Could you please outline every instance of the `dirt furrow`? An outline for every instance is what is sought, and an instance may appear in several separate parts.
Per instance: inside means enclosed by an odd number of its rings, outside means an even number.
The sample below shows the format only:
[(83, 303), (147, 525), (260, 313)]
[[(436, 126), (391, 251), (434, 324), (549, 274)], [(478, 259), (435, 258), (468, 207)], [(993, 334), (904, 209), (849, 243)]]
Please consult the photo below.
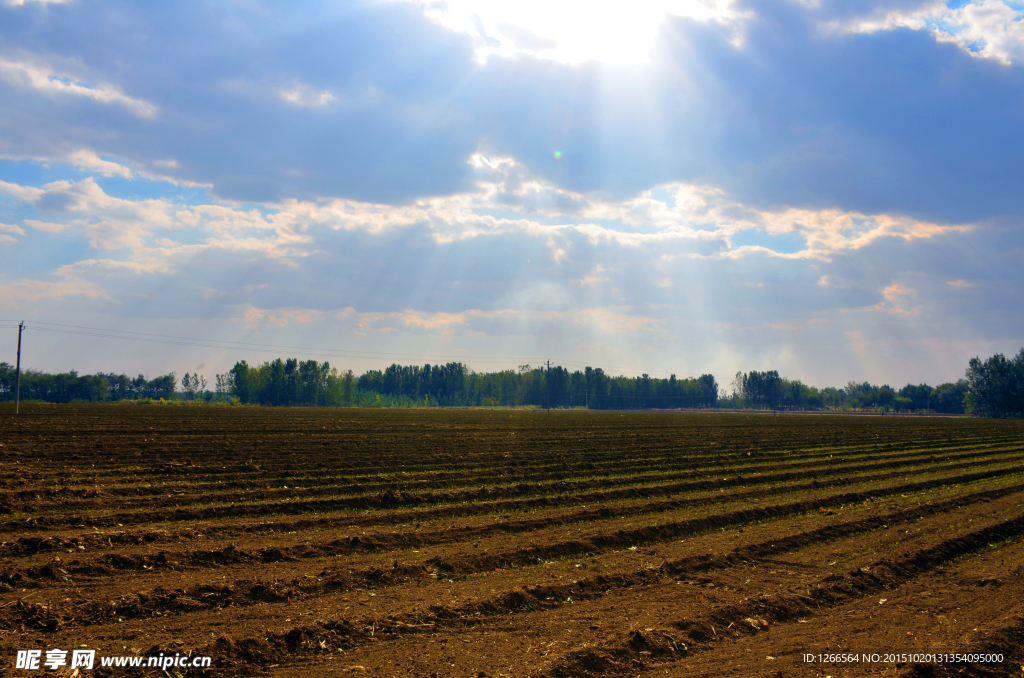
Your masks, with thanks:
[(714, 610), (698, 620), (674, 621), (665, 623), (677, 632), (671, 642), (651, 632), (636, 630), (626, 644), (571, 654), (563, 658), (552, 669), (552, 676), (623, 676), (623, 666), (628, 666), (631, 676), (637, 669), (632, 664), (645, 666), (653, 661), (669, 659), (676, 661), (690, 654), (689, 650), (681, 652), (677, 649), (681, 643), (695, 651), (716, 633), (711, 626), (725, 629), (737, 619), (751, 619), (755, 622), (740, 628), (742, 633), (759, 633), (773, 625), (798, 621), (802, 617), (814, 615), (817, 611), (898, 587), (907, 581), (927, 573), (939, 565), (977, 552), (995, 543), (1019, 539), (1024, 532), (1024, 516), (1019, 516), (994, 525), (946, 540), (936, 546), (907, 554), (895, 560), (883, 559), (845, 574), (832, 576), (812, 587), (807, 595), (779, 595), (768, 601), (756, 601), (746, 605), (729, 605)]

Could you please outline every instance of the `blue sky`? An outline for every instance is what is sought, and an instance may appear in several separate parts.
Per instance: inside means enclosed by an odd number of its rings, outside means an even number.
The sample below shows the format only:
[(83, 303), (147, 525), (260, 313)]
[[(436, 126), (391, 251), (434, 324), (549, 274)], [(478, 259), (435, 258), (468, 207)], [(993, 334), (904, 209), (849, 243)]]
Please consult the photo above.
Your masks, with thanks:
[[(552, 360), (571, 367), (592, 365), (627, 374), (714, 374), (724, 386), (737, 370), (770, 369), (823, 386), (855, 379), (900, 384), (956, 380), (971, 356), (1016, 351), (1024, 344), (1024, 237), (1019, 223), (1024, 210), (1024, 7), (1018, 2), (652, 0), (643, 4), (480, 0), (313, 3), (149, 3), (5, 0), (0, 18), (0, 320), (50, 323), (264, 345), (239, 348), (147, 343), (37, 331), (27, 334), (24, 364), (35, 369), (151, 373), (201, 371), (210, 380), (240, 358), (315, 357), (356, 372), (388, 364), (461, 360), (481, 371)], [(7, 326), (6, 354), (12, 363), (16, 331)]]

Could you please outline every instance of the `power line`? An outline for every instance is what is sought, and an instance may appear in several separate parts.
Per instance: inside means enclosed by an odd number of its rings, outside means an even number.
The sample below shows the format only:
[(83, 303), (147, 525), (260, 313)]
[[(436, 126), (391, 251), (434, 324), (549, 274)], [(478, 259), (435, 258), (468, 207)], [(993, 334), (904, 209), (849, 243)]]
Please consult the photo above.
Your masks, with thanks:
[(419, 357), (445, 359), (472, 360), (478, 363), (489, 364), (508, 364), (508, 360), (489, 360), (464, 356), (454, 356), (403, 354), (363, 351), (348, 351), (302, 347), (266, 347), (224, 344), (212, 340), (208, 342), (201, 340), (191, 341), (111, 335), (102, 333), (49, 328), (31, 327), (37, 331), (111, 339), (119, 339), (146, 343), (195, 347), (248, 352), (279, 354), (283, 351), (300, 351), (307, 355), (324, 357), (345, 358), (401, 357), (412, 358)]
[[(187, 346), (217, 349), (263, 352), (299, 351), (309, 354), (336, 357), (377, 357), (420, 358), (473, 360), (489, 364), (496, 362), (506, 364), (513, 359), (493, 356), (455, 355), (404, 353), (377, 351), (365, 351), (298, 346), (229, 341), (138, 332), (39, 322), (34, 322), (28, 329), (44, 332), (112, 339), (117, 339), (147, 343)], [(16, 325), (0, 324), (0, 327), (16, 327)]]
[[(43, 332), (109, 339), (118, 339), (146, 343), (228, 350), (238, 350), (263, 353), (287, 351), (304, 352), (308, 355), (347, 358), (374, 358), (437, 359), (466, 361), (471, 360), (485, 365), (513, 363), (527, 364), (527, 359), (496, 356), (411, 353), (338, 349), (220, 340), (82, 326), (35, 321), (30, 325), (26, 324), (25, 328)], [(557, 364), (590, 367), (590, 363), (554, 358)], [(600, 368), (640, 373), (646, 372), (623, 366), (607, 365)], [(0, 319), (0, 327), (18, 327), (17, 321)], [(718, 381), (719, 375), (713, 375)]]
[[(249, 347), (270, 348), (278, 350), (318, 351), (322, 353), (352, 354), (382, 356), (448, 358), (452, 355), (407, 353), (376, 351), (356, 351), (341, 349), (323, 349), (314, 347), (294, 346), (251, 342), (231, 341), (140, 332), (42, 322), (33, 322), (34, 329), (55, 332), (67, 329), (67, 333), (75, 333), (79, 331), (102, 332), (105, 338), (119, 338), (140, 340), (149, 339), (162, 342), (173, 340), (185, 342), (197, 342), (204, 347), (221, 346), (225, 348)], [(505, 359), (499, 356), (469, 356), (478, 359)], [(40, 324), (47, 327), (38, 327)]]

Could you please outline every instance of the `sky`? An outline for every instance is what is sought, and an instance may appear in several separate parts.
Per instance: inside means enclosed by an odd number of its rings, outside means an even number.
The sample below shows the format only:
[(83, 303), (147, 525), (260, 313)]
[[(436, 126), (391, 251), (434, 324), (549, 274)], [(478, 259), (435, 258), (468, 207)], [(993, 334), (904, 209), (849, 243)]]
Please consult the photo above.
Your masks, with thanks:
[(960, 379), (971, 356), (1016, 353), (1024, 344), (1024, 189), (1024, 4), (1018, 0), (927, 2), (912, 0), (660, 0), (598, 3), (551, 0), (402, 0), (290, 3), (0, 0), (0, 360), (14, 364), (18, 321), (25, 320), (23, 367), (48, 371), (203, 374), (209, 381), (235, 364), (291, 356), (324, 360), (343, 371), (460, 360), (480, 372), (544, 363), (602, 367), (615, 374), (688, 377), (710, 372), (725, 387), (737, 371), (771, 369), (813, 385), (938, 383)]

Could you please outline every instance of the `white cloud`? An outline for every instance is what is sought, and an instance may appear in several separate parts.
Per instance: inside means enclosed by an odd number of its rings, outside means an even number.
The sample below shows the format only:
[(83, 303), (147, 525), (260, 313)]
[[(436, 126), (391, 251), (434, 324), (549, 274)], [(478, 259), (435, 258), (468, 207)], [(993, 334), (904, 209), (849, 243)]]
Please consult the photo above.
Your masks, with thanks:
[(16, 225), (12, 225), (0, 223), (0, 233), (6, 233), (16, 235), (25, 235), (25, 231), (20, 227)]
[(278, 94), (282, 100), (288, 103), (299, 107), (308, 108), (314, 108), (326, 106), (337, 99), (329, 90), (319, 90), (308, 85), (300, 83), (297, 83), (290, 87), (278, 90)]
[(31, 219), (25, 219), (24, 223), (37, 230), (50, 233), (58, 233), (68, 229), (67, 225)]
[(580, 0), (450, 0), (440, 3), (423, 0), (409, 0), (423, 7), (425, 14), (450, 29), (466, 33), (473, 38), (478, 59), (482, 62), (492, 55), (513, 56), (522, 54), (569, 63), (579, 63), (593, 60), (608, 63), (646, 63), (660, 25), (668, 16), (683, 17), (703, 22), (715, 22), (737, 26), (736, 41), (740, 40), (739, 23), (751, 13), (736, 9), (732, 0), (650, 0), (643, 2), (584, 2)]
[(56, 274), (62, 277), (83, 277), (87, 271), (104, 271), (109, 272), (122, 270), (137, 274), (172, 273), (173, 269), (169, 260), (146, 257), (125, 261), (109, 259), (88, 259), (61, 266), (56, 270)]
[[(30, 228), (59, 232), (62, 239), (81, 237), (103, 253), (87, 259), (57, 262), (50, 281), (37, 274), (0, 288), (0, 303), (15, 309), (27, 301), (50, 300), (57, 306), (88, 309), (163, 296), (172, 287), (192, 313), (197, 306), (234, 320), (237, 330), (322, 336), (325, 331), (380, 345), (430, 339), (449, 347), (478, 341), (508, 341), (507, 351), (545, 333), (608, 346), (628, 347), (632, 356), (679, 333), (679, 317), (699, 317), (702, 322), (743, 320), (763, 336), (764, 326), (778, 332), (782, 343), (822, 338), (816, 325), (788, 301), (783, 313), (775, 313), (783, 285), (767, 275), (779, 262), (732, 264), (727, 260), (755, 254), (794, 257), (762, 247), (730, 245), (744, 229), (767, 235), (802, 233), (809, 246), (798, 274), (809, 282), (808, 297), (840, 299), (852, 305), (830, 332), (858, 329), (865, 317), (908, 329), (928, 320), (934, 306), (929, 289), (912, 282), (850, 283), (822, 266), (821, 260), (837, 252), (857, 250), (882, 237), (934, 238), (949, 228), (889, 216), (801, 210), (760, 211), (738, 203), (717, 189), (681, 184), (661, 186), (621, 202), (580, 194), (568, 194), (528, 175), (512, 158), (475, 160), (481, 167), (478, 185), (466, 193), (397, 206), (349, 201), (293, 201), (254, 209), (236, 204), (186, 205), (175, 199), (128, 200), (107, 195), (94, 180), (54, 182), (36, 189), (6, 183), (0, 189), (50, 213), (0, 230), (14, 234)], [(477, 281), (444, 264), (459, 253), (458, 241), (489, 236), (496, 242), (471, 246), (484, 260), (510, 243), (562, 253), (559, 266), (536, 252), (529, 286), (519, 278), (496, 295), (483, 291), (503, 286), (504, 269), (473, 291), (437, 302), (435, 295), (413, 295), (394, 311), (394, 299), (362, 294), (347, 282), (368, 274), (359, 261), (374, 258), (379, 245), (405, 240), (400, 230), (433, 234), (436, 251), (422, 250), (423, 259), (437, 262), (443, 273), (412, 271), (417, 284), (439, 288)], [(727, 297), (759, 308), (737, 310), (692, 282), (705, 280)], [(297, 289), (318, 290), (300, 306), (277, 306)], [(514, 195), (532, 197), (525, 203), (502, 203)], [(408, 284), (402, 273), (390, 270), (385, 274)], [(295, 261), (322, 249), (325, 257)], [(673, 265), (673, 257), (703, 258)], [(283, 272), (279, 263), (290, 264), (296, 275)], [(746, 331), (739, 327), (730, 333), (735, 341)], [(362, 231), (353, 237), (333, 232), (342, 230)], [(611, 247), (585, 248), (588, 240)], [(604, 365), (625, 364), (608, 357)]]
[(321, 321), (328, 316), (324, 311), (309, 309), (279, 309), (273, 310), (250, 307), (245, 310), (243, 318), (248, 328), (258, 333), (261, 325), (266, 326), (284, 327), (293, 322), (306, 323)]
[(840, 251), (860, 249), (884, 237), (893, 237), (905, 240), (925, 239), (945, 234), (970, 230), (971, 225), (942, 225), (925, 222), (907, 217), (878, 214), (873, 215), (837, 210), (809, 210), (790, 209), (778, 212), (760, 212), (759, 217), (767, 233), (776, 234), (797, 233), (807, 240), (807, 249), (800, 253), (813, 258), (827, 259), (832, 254)]
[(25, 230), (18, 226), (0, 223), (0, 244), (12, 244), (18, 242), (17, 238), (14, 236), (21, 236), (25, 235)]
[(586, 288), (591, 287), (599, 283), (611, 281), (607, 275), (601, 275), (608, 270), (603, 266), (597, 263), (588, 274), (577, 279), (569, 280), (570, 284)]
[[(436, 242), (447, 243), (478, 237), (517, 233), (546, 237), (557, 261), (566, 254), (559, 240), (574, 233), (582, 235), (592, 243), (609, 242), (636, 247), (672, 242), (711, 245), (719, 242), (719, 250), (701, 255), (716, 258), (734, 258), (759, 253), (785, 258), (826, 260), (839, 251), (860, 249), (888, 236), (906, 240), (921, 239), (969, 229), (968, 225), (938, 225), (904, 217), (833, 210), (758, 210), (729, 199), (721, 190), (705, 186), (677, 183), (663, 185), (627, 200), (612, 202), (562, 189), (531, 176), (517, 160), (474, 154), (469, 161), (480, 178), (473, 192), (419, 200), (411, 204), (394, 206), (349, 200), (291, 201), (277, 205), (275, 220), (285, 223), (314, 225), (341, 230), (365, 230), (375, 234), (421, 224), (429, 228)], [(732, 238), (749, 230), (772, 236), (800, 236), (807, 244), (798, 252), (781, 252), (764, 245), (732, 246)]]
[(79, 280), (55, 281), (47, 281), (32, 279), (25, 279), (9, 285), (0, 285), (0, 307), (15, 308), (20, 302), (47, 299), (53, 300), (77, 296), (82, 296), (92, 299), (102, 299), (113, 301), (99, 286), (92, 282)]
[(934, 2), (914, 11), (894, 11), (841, 24), (833, 24), (830, 28), (847, 32), (871, 32), (901, 28), (930, 31), (939, 41), (955, 43), (976, 57), (992, 59), (1008, 64), (1021, 61), (1024, 56), (1024, 10), (1019, 3), (1000, 0), (978, 0), (954, 9), (941, 2)]
[(109, 84), (89, 85), (69, 75), (56, 73), (52, 69), (37, 64), (0, 58), (0, 77), (15, 86), (28, 87), (49, 94), (74, 96), (88, 98), (102, 104), (121, 105), (135, 115), (144, 118), (153, 118), (158, 111), (156, 106), (143, 100), (127, 96), (116, 86)]
[(458, 312), (441, 312), (407, 308), (400, 311), (386, 312), (360, 312), (350, 307), (329, 311), (301, 308), (287, 308), (267, 309), (249, 306), (236, 321), (245, 323), (249, 329), (257, 332), (270, 327), (285, 327), (292, 323), (323, 323), (331, 321), (343, 321), (359, 334), (388, 334), (395, 333), (451, 335), (456, 334), (497, 335), (507, 333), (511, 326), (535, 326), (539, 323), (567, 324), (589, 327), (604, 333), (617, 334), (644, 332), (660, 332), (664, 326), (664, 319), (642, 315), (632, 308), (591, 308), (564, 310), (531, 310), (512, 308), (489, 310), (473, 308)]
[[(82, 235), (93, 249), (130, 249), (134, 260), (164, 259), (208, 249), (261, 252), (269, 257), (301, 256), (309, 249), (310, 237), (297, 231), (300, 226), (295, 220), (273, 213), (266, 217), (256, 209), (243, 210), (229, 205), (184, 205), (169, 199), (128, 200), (108, 195), (91, 177), (78, 182), (64, 181), (53, 182), (38, 189), (0, 182), (0, 190), (36, 207), (66, 217), (57, 220), (23, 219), (25, 224), (35, 229), (52, 233), (68, 232)], [(168, 239), (163, 233), (185, 231), (204, 237), (201, 244), (181, 244)]]
[[(95, 250), (129, 249), (136, 256), (163, 257), (204, 248), (262, 252), (267, 256), (289, 259), (317, 252), (318, 230), (363, 231), (378, 235), (414, 227), (424, 227), (438, 245), (478, 238), (514, 235), (541, 238), (556, 265), (572, 260), (573, 241), (581, 238), (593, 245), (612, 243), (631, 248), (656, 247), (667, 263), (676, 258), (733, 259), (754, 255), (824, 261), (839, 252), (861, 249), (883, 238), (925, 239), (970, 229), (969, 225), (938, 225), (900, 216), (829, 210), (758, 210), (734, 201), (716, 188), (678, 183), (666, 184), (624, 201), (609, 201), (596, 196), (570, 192), (535, 178), (512, 158), (489, 158), (476, 153), (469, 161), (477, 173), (476, 187), (465, 193), (419, 200), (402, 206), (337, 199), (290, 201), (266, 205), (263, 211), (226, 203), (187, 206), (169, 198), (130, 200), (107, 195), (92, 177), (78, 182), (57, 181), (38, 188), (0, 182), (0, 191), (36, 207), (41, 214), (23, 222), (38, 231), (80, 233)], [(80, 166), (131, 177), (130, 169), (83, 151), (76, 156)], [(605, 278), (599, 265), (588, 275), (575, 274), (579, 287), (591, 287)], [(733, 243), (747, 232), (764, 239), (760, 245)], [(205, 239), (201, 244), (172, 241), (178, 232)], [(785, 236), (788, 249), (773, 245), (773, 238)], [(659, 285), (666, 288), (671, 280), (662, 274)], [(792, 252), (792, 242), (804, 243), (801, 249)]]
[(18, 6), (23, 6), (34, 3), (46, 5), (47, 4), (69, 4), (75, 0), (4, 0), (4, 5), (13, 7)]
[(897, 283), (893, 283), (881, 291), (883, 295), (889, 302), (894, 302), (899, 298), (914, 294), (913, 290), (903, 287)]
[(115, 162), (104, 160), (93, 152), (87, 149), (83, 149), (69, 156), (69, 161), (77, 168), (84, 171), (89, 170), (96, 172), (103, 176), (109, 177), (118, 176), (128, 179), (133, 178), (133, 174), (130, 168)]
[(44, 191), (38, 188), (29, 186), (24, 186), (0, 180), (0, 193), (8, 195), (20, 201), (34, 203)]
[[(141, 167), (133, 163), (129, 165), (103, 159), (91, 149), (82, 149), (73, 153), (49, 156), (39, 155), (28, 156), (0, 153), (0, 159), (19, 161), (30, 161), (40, 163), (67, 163), (82, 171), (105, 177), (112, 177), (116, 176), (128, 179), (140, 178), (169, 183), (180, 187), (209, 188), (210, 184), (200, 183), (167, 175), (163, 171), (180, 169), (180, 163), (174, 159), (164, 159), (151, 161)], [(4, 182), (0, 181), (0, 193), (15, 191), (14, 185), (9, 183), (5, 189)], [(18, 186), (17, 191), (36, 191), (41, 190), (30, 187)], [(162, 171), (150, 171), (148, 167), (156, 168)], [(35, 199), (24, 198), (29, 203)]]
[[(896, 316), (907, 317), (921, 315), (922, 307), (906, 308), (906, 301), (917, 296), (917, 292), (898, 283), (892, 283), (880, 291), (885, 300), (870, 306), (858, 308), (842, 309), (844, 312), (879, 312)], [(848, 336), (854, 334), (860, 336), (861, 332), (853, 333), (847, 332)]]

